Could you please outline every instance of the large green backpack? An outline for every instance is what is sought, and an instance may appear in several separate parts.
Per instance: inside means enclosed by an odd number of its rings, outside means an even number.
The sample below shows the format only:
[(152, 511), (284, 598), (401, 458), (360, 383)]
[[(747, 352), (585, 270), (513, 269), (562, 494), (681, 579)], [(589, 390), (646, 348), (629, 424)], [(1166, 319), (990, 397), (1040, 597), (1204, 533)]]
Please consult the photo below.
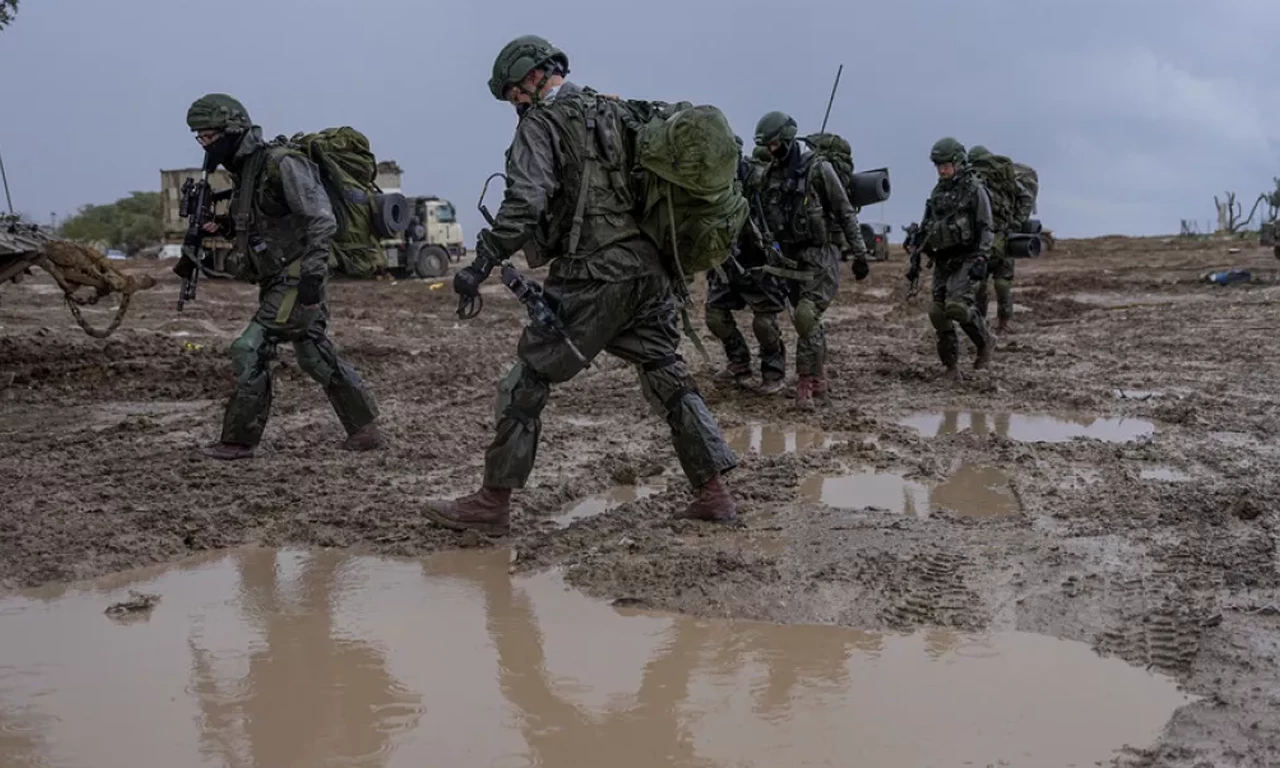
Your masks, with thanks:
[(685, 278), (720, 266), (728, 257), (748, 216), (748, 203), (735, 185), (741, 151), (731, 126), (722, 112), (714, 106), (680, 102), (660, 107), (649, 119), (636, 127), (636, 158), (640, 200), (639, 226), (681, 270)]
[(1012, 163), (1017, 181), (1023, 185), (1028, 191), (1032, 198), (1032, 212), (1035, 212), (1036, 208), (1035, 202), (1038, 195), (1038, 174), (1031, 166), (1021, 163)]
[(993, 221), (997, 230), (1006, 232), (1012, 231), (1018, 222), (1014, 222), (1018, 183), (1012, 160), (1006, 156), (991, 154), (971, 160), (972, 167), (982, 178), (988, 191), (992, 210)]
[(833, 133), (814, 133), (800, 139), (808, 145), (815, 154), (831, 163), (844, 186), (848, 195), (853, 196), (853, 176), (855, 168), (850, 142), (838, 135)]
[(385, 265), (385, 259), (374, 227), (377, 163), (366, 135), (348, 126), (330, 128), (314, 133), (297, 133), (288, 141), (319, 166), (322, 180), (331, 199), (338, 224), (338, 231), (334, 238), (329, 263), (331, 268), (349, 276), (362, 278), (371, 276)]

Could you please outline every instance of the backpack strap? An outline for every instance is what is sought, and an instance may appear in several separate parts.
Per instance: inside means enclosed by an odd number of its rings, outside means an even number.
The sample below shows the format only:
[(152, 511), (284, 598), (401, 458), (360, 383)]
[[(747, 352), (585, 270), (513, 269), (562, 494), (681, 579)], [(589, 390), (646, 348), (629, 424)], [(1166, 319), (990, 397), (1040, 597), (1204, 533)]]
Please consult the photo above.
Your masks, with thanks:
[(248, 255), (248, 243), (250, 232), (250, 225), (254, 218), (254, 204), (269, 154), (282, 136), (278, 138), (250, 156), (246, 163), (239, 187), (239, 192), (231, 212), (236, 236), (235, 250), (246, 258)]
[(597, 157), (596, 150), (596, 137), (599, 104), (595, 94), (585, 90), (585, 157), (567, 249), (565, 255), (571, 257), (576, 253), (581, 234), (590, 183)]

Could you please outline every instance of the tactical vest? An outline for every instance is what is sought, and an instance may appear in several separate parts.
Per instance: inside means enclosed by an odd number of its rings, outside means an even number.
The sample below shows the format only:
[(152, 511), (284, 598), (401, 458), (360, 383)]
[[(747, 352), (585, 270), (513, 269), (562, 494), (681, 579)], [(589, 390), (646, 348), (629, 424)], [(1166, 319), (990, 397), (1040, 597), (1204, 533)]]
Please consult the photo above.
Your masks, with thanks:
[[(638, 200), (629, 174), (633, 163), (622, 113), (626, 107), (615, 100), (602, 97), (590, 88), (580, 87), (575, 90), (562, 90), (551, 100), (536, 105), (521, 118), (546, 121), (559, 140), (565, 160), (560, 179), (561, 192), (550, 200), (543, 226), (524, 248), (530, 266), (535, 268), (547, 264), (553, 257), (584, 258), (612, 244), (634, 238), (641, 234), (636, 218)], [(582, 185), (586, 173), (588, 184)]]
[(818, 195), (813, 193), (811, 175), (818, 156), (810, 152), (799, 156), (791, 155), (787, 168), (770, 167), (764, 174), (760, 195), (766, 223), (774, 238), (782, 245), (795, 248), (824, 246), (831, 242), (826, 214)]
[(273, 140), (246, 158), (231, 198), (229, 210), (235, 227), (235, 250), (243, 256), (255, 276), (260, 280), (275, 276), (304, 253), (301, 245), (306, 223), (295, 220), (283, 195), (278, 162), (284, 157), (291, 155), (306, 160), (305, 154), (278, 140)]
[(978, 228), (972, 212), (973, 201), (979, 181), (967, 173), (949, 183), (941, 182), (936, 186), (929, 200), (930, 215), (925, 228), (924, 236), (928, 238), (928, 246), (935, 253), (974, 248), (978, 242)]

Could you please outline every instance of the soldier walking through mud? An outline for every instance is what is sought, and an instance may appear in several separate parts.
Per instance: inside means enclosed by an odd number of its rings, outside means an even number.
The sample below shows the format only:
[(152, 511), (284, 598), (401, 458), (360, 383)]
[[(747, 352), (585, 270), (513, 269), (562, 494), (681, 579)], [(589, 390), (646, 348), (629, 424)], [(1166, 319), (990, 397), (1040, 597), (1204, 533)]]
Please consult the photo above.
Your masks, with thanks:
[[(356, 371), (339, 356), (327, 333), (328, 308), (325, 299), (331, 241), (337, 231), (336, 218), (316, 165), (297, 149), (263, 140), (261, 127), (252, 124), (244, 105), (227, 94), (209, 94), (193, 102), (187, 114), (187, 124), (206, 151), (206, 168), (225, 167), (235, 181), (229, 216), (205, 224), (205, 230), (233, 238), (259, 288), (258, 311), (230, 349), (237, 385), (226, 408), (220, 441), (199, 450), (206, 457), (224, 460), (251, 458), (267, 424), (272, 397), (270, 364), (279, 341), (292, 341), (300, 368), (321, 385), (348, 435), (342, 447), (349, 450), (381, 449), (386, 442), (376, 422), (379, 410)], [(195, 271), (194, 254), (184, 253), (174, 271), (187, 280)]]
[(907, 277), (914, 285), (919, 279), (921, 250), (933, 259), (932, 300), (928, 314), (937, 334), (937, 350), (947, 378), (958, 379), (959, 341), (955, 328), (957, 323), (978, 348), (974, 369), (985, 369), (991, 361), (992, 346), (985, 319), (974, 304), (977, 287), (987, 274), (987, 261), (993, 243), (993, 224), (990, 200), (982, 182), (969, 166), (964, 146), (955, 138), (945, 137), (933, 145), (929, 156), (940, 177), (927, 201), (917, 235), (921, 242), (914, 243)]
[[(1008, 235), (1022, 229), (1034, 206), (1034, 198), (1017, 178), (1012, 160), (1006, 156), (995, 155), (982, 145), (976, 145), (968, 151), (969, 163), (983, 181), (990, 197), (994, 226), (994, 238), (988, 265), (988, 277), (994, 285), (997, 307), (997, 322), (994, 332), (997, 336), (1006, 333), (1013, 313), (1012, 286), (1015, 268), (1015, 260), (1009, 250)], [(985, 319), (989, 316), (988, 279), (984, 278), (975, 295), (976, 304)]]
[(637, 218), (640, 205), (626, 172), (635, 165), (633, 142), (625, 141), (624, 111), (644, 105), (607, 97), (563, 79), (570, 69), (567, 55), (540, 37), (526, 34), (503, 46), (495, 61), (489, 87), (494, 99), (511, 102), (520, 117), (506, 160), (507, 188), (491, 229), (479, 232), (474, 261), (455, 275), (453, 288), (465, 301), (477, 294), (492, 270), (521, 249), (532, 268), (551, 263), (544, 289), (564, 327), (566, 336), (531, 323), (523, 329), (517, 348), (517, 362), (498, 386), (496, 434), (485, 455), (485, 469), (481, 489), (453, 501), (429, 501), (424, 514), (441, 526), (501, 535), (509, 531), (511, 490), (523, 488), (534, 466), (541, 430), (541, 415), (553, 385), (568, 381), (587, 367), (565, 340), (571, 337), (587, 362), (604, 350), (635, 365), (644, 397), (669, 425), (676, 454), (696, 497), (677, 517), (720, 522), (736, 519), (736, 505), (720, 476), (738, 464), (715, 419), (697, 390), (678, 349), (680, 338), (671, 277), (662, 262), (657, 244), (640, 230)]
[[(779, 278), (764, 271), (767, 261), (765, 247), (752, 225), (743, 228), (732, 256), (723, 267), (707, 271), (708, 290), (705, 311), (707, 329), (722, 342), (728, 362), (726, 368), (716, 374), (715, 380), (720, 383), (734, 382), (745, 387), (752, 379), (750, 349), (732, 314), (749, 306), (752, 312), (752, 329), (759, 345), (761, 382), (755, 390), (768, 396), (782, 391), (786, 372), (785, 347), (777, 318), (787, 307), (786, 286)], [(765, 163), (745, 156), (739, 161), (738, 186), (745, 188), (752, 178), (763, 173)]]
[[(815, 396), (825, 398), (829, 394), (825, 368), (827, 350), (822, 316), (838, 293), (841, 256), (835, 232), (843, 232), (845, 246), (852, 252), (854, 276), (861, 281), (869, 272), (866, 248), (855, 210), (832, 163), (797, 143), (797, 123), (791, 116), (775, 110), (764, 115), (756, 126), (755, 145), (769, 154), (769, 163), (762, 175), (758, 189), (762, 229), (779, 244), (785, 268), (793, 265), (806, 279), (788, 281), (788, 294), (794, 308), (794, 324), (798, 337), (796, 356), (796, 404), (808, 407)], [(747, 189), (750, 196), (757, 190)]]

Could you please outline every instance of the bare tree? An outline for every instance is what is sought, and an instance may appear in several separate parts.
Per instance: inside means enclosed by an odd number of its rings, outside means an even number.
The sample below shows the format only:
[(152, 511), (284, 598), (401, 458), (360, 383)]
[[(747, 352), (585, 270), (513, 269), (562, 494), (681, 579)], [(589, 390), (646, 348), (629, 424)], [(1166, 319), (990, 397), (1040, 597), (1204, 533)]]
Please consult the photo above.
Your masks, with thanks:
[(19, 0), (0, 0), (0, 30), (11, 24), (17, 13)]
[(1242, 207), (1236, 200), (1235, 192), (1226, 192), (1227, 198), (1225, 203), (1221, 202), (1217, 196), (1213, 197), (1218, 216), (1218, 233), (1235, 233), (1245, 222), (1241, 220)]

